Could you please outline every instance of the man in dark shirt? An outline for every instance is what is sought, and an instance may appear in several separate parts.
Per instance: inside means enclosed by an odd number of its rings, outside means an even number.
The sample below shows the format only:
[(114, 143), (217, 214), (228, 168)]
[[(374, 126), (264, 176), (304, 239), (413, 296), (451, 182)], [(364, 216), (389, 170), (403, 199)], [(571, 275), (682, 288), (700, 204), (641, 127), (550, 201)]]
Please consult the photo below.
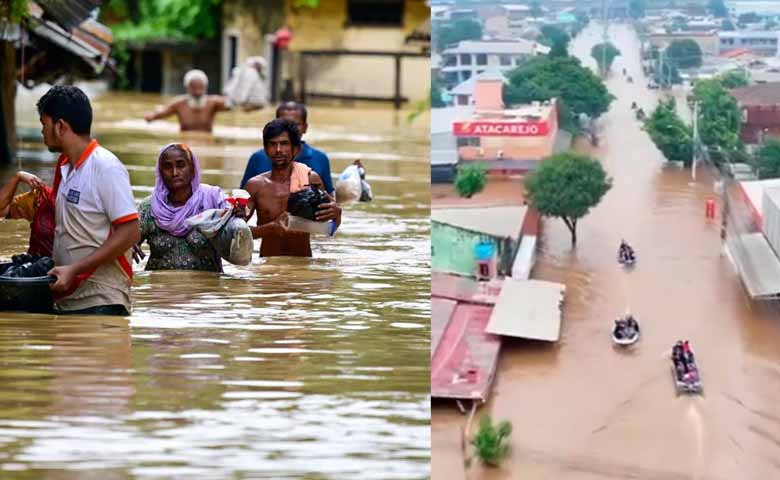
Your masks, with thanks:
[[(319, 175), (327, 193), (335, 196), (329, 160), (324, 153), (310, 146), (303, 141), (301, 150), (294, 160), (299, 163), (306, 165)], [(307, 109), (302, 103), (294, 102), (285, 102), (276, 109), (276, 118), (281, 118), (289, 120), (297, 125), (302, 137), (307, 131)], [(271, 163), (264, 150), (260, 149), (251, 156), (247, 165), (241, 184), (241, 189), (245, 188), (247, 182), (252, 178), (263, 173), (271, 171)]]

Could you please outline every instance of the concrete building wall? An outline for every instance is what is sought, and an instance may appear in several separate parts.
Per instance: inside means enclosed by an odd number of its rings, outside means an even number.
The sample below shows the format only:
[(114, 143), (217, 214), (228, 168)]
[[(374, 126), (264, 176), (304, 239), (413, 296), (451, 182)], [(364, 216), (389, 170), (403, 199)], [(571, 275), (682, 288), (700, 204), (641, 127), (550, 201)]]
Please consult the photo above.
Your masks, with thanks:
[(476, 271), (476, 259), (474, 253), (475, 246), (482, 242), (492, 243), (497, 254), (497, 270), (500, 275), (510, 275), (512, 266), (513, 258), (517, 248), (517, 243), (471, 232), (436, 222), (431, 223), (432, 270), (458, 274), (466, 276), (474, 276)]
[[(348, 19), (346, 0), (322, 1), (316, 9), (294, 7), (294, 1), (286, 0), (285, 5), (286, 20), (294, 32), (290, 48), (293, 53), (305, 50), (334, 50), (338, 49), (383, 51), (394, 52), (400, 51), (419, 52), (419, 47), (412, 47), (405, 44), (406, 37), (422, 24), (429, 20), (430, 10), (422, 0), (406, 0), (404, 7), (404, 18), (402, 27), (382, 27), (350, 26), (346, 24)], [(333, 56), (307, 60), (307, 70), (310, 76), (306, 80), (306, 90), (335, 93), (391, 96), (394, 91), (394, 60), (388, 57)], [(430, 86), (430, 56), (415, 58), (403, 58), (402, 63), (401, 93), (412, 101), (427, 97)], [(297, 88), (298, 56), (290, 63), (291, 75)]]
[(248, 57), (257, 56), (263, 56), (270, 62), (269, 54), (267, 50), (264, 38), (266, 34), (273, 33), (284, 24), (285, 13), (284, 0), (265, 0), (261, 2), (254, 2), (250, 0), (225, 0), (223, 4), (222, 17), (221, 60), (221, 74), (223, 85), (227, 82), (230, 74), (230, 40), (231, 36), (235, 37), (237, 45), (236, 65), (241, 65)]

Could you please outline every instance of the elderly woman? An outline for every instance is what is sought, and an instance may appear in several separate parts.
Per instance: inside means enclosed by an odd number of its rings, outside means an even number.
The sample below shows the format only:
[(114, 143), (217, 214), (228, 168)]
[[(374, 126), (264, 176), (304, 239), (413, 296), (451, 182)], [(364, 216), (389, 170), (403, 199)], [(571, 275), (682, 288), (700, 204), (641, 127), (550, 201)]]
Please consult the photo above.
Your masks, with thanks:
[(221, 259), (216, 250), (205, 236), (187, 224), (186, 219), (209, 209), (226, 208), (227, 203), (220, 188), (200, 183), (200, 170), (198, 160), (186, 144), (169, 144), (161, 150), (157, 163), (155, 188), (151, 196), (144, 199), (139, 206), (141, 233), (140, 246), (145, 240), (149, 244), (151, 252), (145, 270), (196, 270), (222, 272)]

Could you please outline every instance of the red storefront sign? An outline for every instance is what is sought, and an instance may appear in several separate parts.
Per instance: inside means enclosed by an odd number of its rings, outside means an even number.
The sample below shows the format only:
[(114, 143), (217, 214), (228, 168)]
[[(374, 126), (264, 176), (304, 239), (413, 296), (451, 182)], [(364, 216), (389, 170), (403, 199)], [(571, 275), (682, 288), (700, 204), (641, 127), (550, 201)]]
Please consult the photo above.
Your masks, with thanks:
[(479, 137), (484, 136), (543, 136), (547, 135), (549, 131), (547, 122), (497, 122), (474, 121), (453, 122), (453, 132), (455, 136)]

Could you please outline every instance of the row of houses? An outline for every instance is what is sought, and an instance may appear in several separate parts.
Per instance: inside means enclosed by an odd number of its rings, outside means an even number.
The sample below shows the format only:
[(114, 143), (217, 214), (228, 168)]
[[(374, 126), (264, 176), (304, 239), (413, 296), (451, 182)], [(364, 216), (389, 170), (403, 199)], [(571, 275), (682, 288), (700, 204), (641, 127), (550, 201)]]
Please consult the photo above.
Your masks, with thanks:
[(695, 41), (705, 55), (717, 56), (736, 49), (743, 49), (760, 56), (775, 56), (780, 55), (780, 31), (756, 31), (752, 30), (738, 31), (720, 31), (714, 30), (690, 30), (674, 32), (656, 31), (650, 34), (648, 38), (650, 45), (662, 50), (666, 48), (674, 41), (689, 39)]

